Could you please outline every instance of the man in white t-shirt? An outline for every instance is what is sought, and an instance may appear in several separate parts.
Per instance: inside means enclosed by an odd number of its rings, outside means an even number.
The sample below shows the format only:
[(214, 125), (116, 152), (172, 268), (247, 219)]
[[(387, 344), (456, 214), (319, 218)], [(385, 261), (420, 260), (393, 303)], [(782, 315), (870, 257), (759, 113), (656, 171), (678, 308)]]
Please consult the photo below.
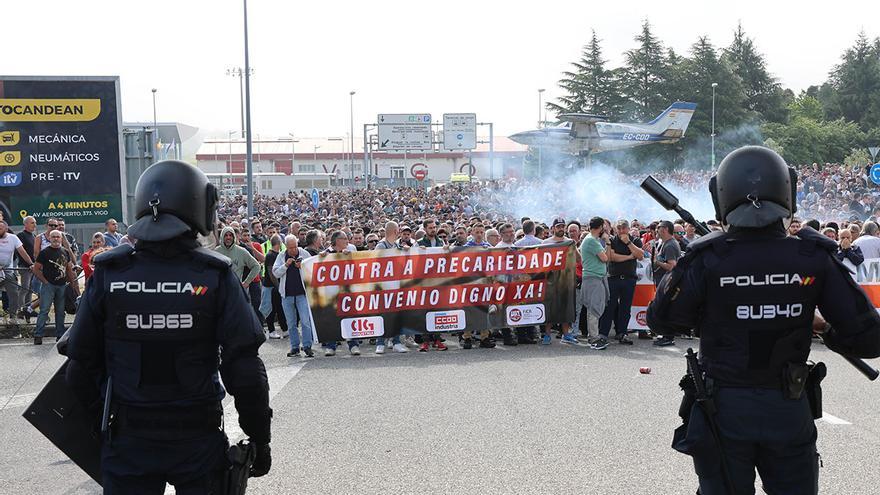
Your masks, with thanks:
[[(8, 224), (4, 221), (0, 220), (0, 278), (0, 288), (6, 291), (9, 302), (10, 313), (14, 315), (20, 309), (19, 296), (19, 292), (13, 264), (14, 255), (16, 251), (29, 267), (33, 262), (30, 256), (25, 250), (21, 241), (17, 236), (8, 232)], [(13, 318), (12, 323), (17, 326), (19, 321)]]
[(880, 258), (880, 226), (876, 223), (868, 220), (864, 225), (861, 233), (857, 239), (853, 241), (853, 245), (858, 246), (861, 250), (865, 259), (876, 258)]

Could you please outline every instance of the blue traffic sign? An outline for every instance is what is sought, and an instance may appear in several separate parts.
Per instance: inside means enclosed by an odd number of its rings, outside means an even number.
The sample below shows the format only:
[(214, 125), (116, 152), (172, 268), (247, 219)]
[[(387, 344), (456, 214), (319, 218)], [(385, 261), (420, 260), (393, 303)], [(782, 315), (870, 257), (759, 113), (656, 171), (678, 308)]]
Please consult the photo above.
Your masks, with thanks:
[(870, 171), (870, 178), (873, 183), (880, 185), (880, 163), (875, 163), (877, 164), (872, 165)]
[(319, 196), (317, 188), (313, 188), (311, 195), (312, 204), (313, 208), (317, 210), (319, 206)]

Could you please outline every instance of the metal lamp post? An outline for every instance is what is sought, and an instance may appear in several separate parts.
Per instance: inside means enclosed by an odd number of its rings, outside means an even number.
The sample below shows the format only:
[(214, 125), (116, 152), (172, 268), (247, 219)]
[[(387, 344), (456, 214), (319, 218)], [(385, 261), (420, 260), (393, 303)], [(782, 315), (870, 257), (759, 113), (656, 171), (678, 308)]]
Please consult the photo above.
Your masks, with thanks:
[[(542, 95), (545, 90), (546, 89), (538, 89), (538, 128), (541, 129), (543, 128), (543, 124), (541, 116), (542, 104)], [(538, 149), (538, 177), (540, 178), (542, 175), (542, 148), (539, 144)]]
[(715, 147), (715, 100), (717, 83), (711, 83), (712, 91), (712, 104), (711, 127), (711, 160), (712, 168), (714, 169), (716, 164)]
[(250, 72), (248, 42), (247, 1), (243, 0), (244, 16), (244, 49), (245, 65), (244, 69), (245, 91), (245, 121), (246, 127), (245, 131), (246, 145), (246, 177), (248, 189), (247, 200), (247, 211), (249, 220), (254, 216), (253, 171), (252, 138), (250, 106), (250, 95), (249, 78)]
[(350, 98), (350, 158), (349, 162), (351, 178), (351, 187), (354, 187), (355, 183), (354, 178), (353, 151), (353, 97), (357, 92), (353, 90), (349, 92)]
[(294, 133), (288, 133), (291, 139), (291, 174), (294, 174), (296, 170), (295, 169), (295, 144), (297, 141), (295, 140)]

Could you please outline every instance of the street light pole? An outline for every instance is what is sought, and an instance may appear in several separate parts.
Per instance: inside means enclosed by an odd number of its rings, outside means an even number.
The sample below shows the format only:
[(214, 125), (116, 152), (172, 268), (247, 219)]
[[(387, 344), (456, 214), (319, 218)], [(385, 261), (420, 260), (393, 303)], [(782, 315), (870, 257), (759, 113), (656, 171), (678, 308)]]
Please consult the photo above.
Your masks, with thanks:
[[(349, 163), (351, 174), (351, 187), (354, 188), (355, 187), (354, 176), (353, 153), (353, 97), (356, 92), (352, 90), (349, 94), (350, 94), (350, 158)], [(366, 181), (366, 174), (365, 179)]]
[(158, 136), (159, 132), (157, 126), (156, 96), (157, 88), (152, 88), (153, 118), (153, 139), (151, 155), (154, 157), (157, 157), (159, 149), (159, 140)]
[(294, 133), (288, 133), (291, 139), (291, 174), (292, 176), (295, 172), (295, 145), (296, 139), (295, 141)]
[[(314, 145), (314, 160), (317, 166), (317, 150), (322, 147), (320, 146), (322, 145)], [(316, 169), (317, 171), (317, 168)]]
[(250, 108), (250, 95), (249, 78), (250, 72), (248, 42), (247, 1), (243, 0), (244, 16), (244, 46), (245, 66), (244, 70), (245, 88), (246, 148), (246, 164), (247, 196), (247, 211), (249, 220), (253, 218), (254, 212), (253, 195), (253, 167), (252, 144), (251, 119)]
[(154, 129), (157, 129), (157, 121), (156, 100), (156, 96), (157, 90), (158, 89), (154, 88), (150, 91), (152, 91), (153, 111), (153, 119)]
[[(538, 118), (538, 128), (541, 129), (543, 128), (543, 123), (541, 118), (542, 102), (542, 95), (545, 90), (546, 89), (538, 89)], [(540, 178), (542, 175), (542, 148), (539, 144), (538, 149), (538, 177)]]
[(541, 113), (542, 115), (542, 95), (545, 90), (545, 89), (541, 88), (543, 89), (538, 89), (538, 127), (539, 129), (543, 127), (543, 123)]
[(712, 91), (712, 110), (711, 121), (712, 119), (711, 128), (711, 160), (712, 168), (714, 169), (716, 164), (715, 147), (715, 100), (717, 83), (711, 83)]

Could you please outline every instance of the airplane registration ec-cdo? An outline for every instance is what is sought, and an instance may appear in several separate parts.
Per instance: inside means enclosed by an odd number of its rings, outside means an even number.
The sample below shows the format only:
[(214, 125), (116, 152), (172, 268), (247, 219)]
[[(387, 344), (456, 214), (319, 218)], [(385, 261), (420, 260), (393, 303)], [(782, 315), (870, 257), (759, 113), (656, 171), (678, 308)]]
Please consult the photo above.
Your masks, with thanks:
[(697, 105), (689, 102), (675, 102), (649, 123), (617, 123), (607, 122), (607, 117), (600, 115), (577, 113), (560, 114), (558, 118), (562, 122), (556, 126), (517, 133), (509, 137), (513, 141), (527, 146), (552, 149), (556, 151), (589, 158), (590, 154), (606, 151), (618, 150), (655, 143), (674, 143), (683, 137)]

